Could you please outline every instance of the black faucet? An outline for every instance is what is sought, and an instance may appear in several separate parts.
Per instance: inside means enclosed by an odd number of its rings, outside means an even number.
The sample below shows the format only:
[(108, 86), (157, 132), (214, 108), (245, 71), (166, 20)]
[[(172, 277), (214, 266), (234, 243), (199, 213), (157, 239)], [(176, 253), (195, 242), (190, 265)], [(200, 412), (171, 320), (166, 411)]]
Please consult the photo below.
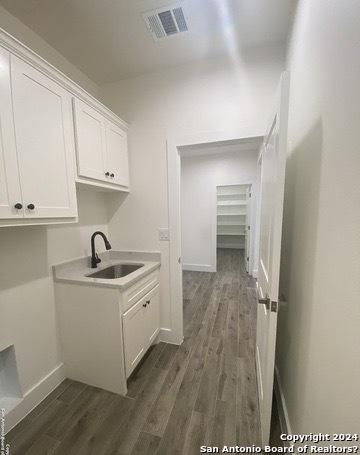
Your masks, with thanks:
[(92, 234), (91, 239), (91, 268), (97, 268), (97, 264), (101, 262), (101, 260), (95, 250), (95, 238), (98, 234), (99, 235), (103, 238), (105, 244), (106, 250), (110, 250), (111, 246), (105, 234), (100, 231), (97, 231)]

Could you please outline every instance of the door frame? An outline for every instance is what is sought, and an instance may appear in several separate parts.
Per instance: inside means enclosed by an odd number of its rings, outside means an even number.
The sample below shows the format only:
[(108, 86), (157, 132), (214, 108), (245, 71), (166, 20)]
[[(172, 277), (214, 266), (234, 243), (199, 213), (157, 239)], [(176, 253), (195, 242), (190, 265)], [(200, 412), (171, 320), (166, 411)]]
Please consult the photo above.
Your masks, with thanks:
[(171, 325), (172, 333), (171, 342), (177, 344), (181, 344), (183, 340), (183, 303), (182, 280), (182, 271), (181, 230), (181, 200), (180, 181), (181, 169), (180, 152), (179, 148), (189, 146), (193, 146), (201, 144), (209, 144), (230, 141), (256, 139), (263, 138), (264, 132), (254, 128), (242, 128), (238, 130), (226, 131), (213, 131), (190, 135), (178, 136), (169, 136), (166, 141), (167, 165), (168, 212), (168, 223), (170, 236), (169, 245), (169, 277), (170, 293)]

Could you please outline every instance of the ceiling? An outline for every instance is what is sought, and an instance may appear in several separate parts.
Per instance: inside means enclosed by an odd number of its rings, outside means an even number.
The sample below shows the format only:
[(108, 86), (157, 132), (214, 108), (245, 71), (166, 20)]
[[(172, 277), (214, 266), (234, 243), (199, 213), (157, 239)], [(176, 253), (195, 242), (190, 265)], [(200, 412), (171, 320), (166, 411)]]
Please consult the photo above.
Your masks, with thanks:
[[(1, 5), (39, 35), (94, 81), (100, 84), (180, 65), (198, 61), (202, 59), (215, 58), (257, 47), (285, 43), (296, 0), (140, 0), (0, 0)], [(143, 20), (142, 13), (149, 10), (179, 3), (183, 5), (190, 31), (155, 43)]]

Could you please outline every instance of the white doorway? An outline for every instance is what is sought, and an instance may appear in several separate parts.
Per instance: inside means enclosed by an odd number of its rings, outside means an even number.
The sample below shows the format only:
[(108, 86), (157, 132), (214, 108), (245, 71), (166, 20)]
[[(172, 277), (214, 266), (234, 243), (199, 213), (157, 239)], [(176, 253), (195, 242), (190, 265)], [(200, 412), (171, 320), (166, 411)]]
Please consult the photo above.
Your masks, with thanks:
[[(275, 355), (277, 313), (272, 308), (277, 309), (278, 302), (279, 272), (281, 243), (282, 209), (284, 189), (289, 93), (289, 76), (287, 72), (282, 75), (269, 128), (265, 133), (265, 146), (262, 150), (260, 169), (264, 178), (264, 157), (270, 157), (266, 171), (270, 183), (268, 187), (263, 179), (261, 185), (261, 209), (254, 211), (261, 224), (260, 229), (254, 229), (255, 233), (254, 237), (259, 239), (260, 247), (258, 265), (259, 293), (257, 343), (257, 369), (261, 416), (262, 435), (263, 445), (267, 444), (269, 438)], [(202, 147), (216, 143), (237, 140), (244, 144), (258, 141), (263, 142), (263, 137), (240, 134), (236, 135), (223, 135), (216, 133), (212, 133), (184, 139), (172, 139), (167, 141), (169, 211), (170, 247), (170, 278), (171, 300), (172, 338), (174, 342), (181, 343), (183, 338), (182, 263), (180, 179), (181, 165), (181, 150), (187, 147)], [(264, 317), (259, 316), (263, 310)]]
[[(187, 138), (167, 140), (168, 172), (169, 210), (170, 245), (170, 279), (171, 301), (172, 337), (173, 342), (181, 343), (183, 338), (182, 277), (183, 267), (188, 270), (209, 271), (216, 271), (217, 196), (216, 189), (218, 185), (243, 183), (247, 185), (251, 184), (253, 189), (258, 187), (257, 178), (241, 177), (240, 172), (235, 172), (230, 179), (223, 180), (225, 165), (219, 167), (214, 161), (216, 156), (219, 156), (219, 147), (223, 147), (225, 151), (223, 157), (234, 152), (235, 147), (239, 153), (252, 153), (254, 160), (254, 174), (258, 175), (257, 157), (263, 138), (259, 136), (246, 136), (244, 137), (214, 133)], [(205, 213), (201, 212), (203, 204), (198, 197), (205, 194), (211, 208), (210, 221), (205, 223), (210, 232), (207, 236), (208, 240), (208, 261), (199, 261), (195, 255), (189, 260), (184, 254), (183, 244), (188, 241), (193, 247), (196, 236), (192, 235), (190, 239), (182, 239), (182, 232), (192, 233), (194, 217), (198, 216), (202, 217)], [(190, 221), (190, 228), (185, 226), (181, 216), (181, 175), (182, 163), (193, 157), (199, 166), (193, 173), (196, 177), (192, 181), (202, 181), (205, 185), (205, 192), (201, 189), (192, 192), (192, 197), (187, 198), (193, 209), (192, 215), (188, 217)], [(201, 162), (206, 155), (212, 157), (212, 167), (213, 171), (206, 175), (200, 172)], [(255, 228), (256, 210), (252, 210), (252, 224)], [(257, 247), (253, 235), (252, 253), (249, 257), (254, 256), (254, 251)], [(199, 249), (191, 247), (187, 249), (195, 254)], [(209, 184), (208, 175), (212, 175), (213, 183)], [(251, 270), (255, 266), (251, 263)], [(220, 161), (225, 163), (226, 159)]]
[[(244, 252), (245, 266), (248, 273), (252, 270), (250, 266), (253, 261), (253, 253), (251, 233), (254, 228), (251, 215), (254, 210), (251, 206), (252, 201), (251, 194), (252, 184), (239, 183), (234, 185), (221, 185), (217, 186), (217, 198), (216, 202), (217, 218), (217, 234), (216, 249), (222, 248), (240, 250)], [(256, 178), (256, 171), (253, 176)]]
[[(235, 140), (225, 143), (219, 142), (180, 148), (179, 152), (181, 164), (180, 189), (181, 216), (182, 268), (187, 271), (216, 272), (217, 262), (217, 248), (231, 248), (239, 251), (240, 256), (246, 251), (247, 265), (247, 270), (252, 274), (254, 250), (255, 246), (250, 235), (251, 229), (255, 222), (251, 215), (257, 211), (250, 206), (256, 204), (258, 173), (257, 159), (260, 140), (252, 142)], [(252, 199), (250, 190), (252, 186), (254, 190)]]

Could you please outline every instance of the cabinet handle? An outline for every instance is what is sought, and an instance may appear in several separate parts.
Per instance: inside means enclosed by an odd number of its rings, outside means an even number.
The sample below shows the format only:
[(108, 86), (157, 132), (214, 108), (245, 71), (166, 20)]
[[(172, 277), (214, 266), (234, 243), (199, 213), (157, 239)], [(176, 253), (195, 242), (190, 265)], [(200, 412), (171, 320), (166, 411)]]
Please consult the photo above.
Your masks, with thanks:
[(27, 208), (30, 210), (34, 210), (35, 209), (35, 205), (31, 203), (27, 205)]
[(109, 177), (110, 175), (110, 173), (109, 172), (105, 172), (105, 176)]
[(147, 305), (147, 303), (143, 303), (142, 307), (143, 305), (144, 309)]
[(112, 172), (110, 175), (111, 178), (114, 178), (115, 176), (114, 172), (113, 174)]
[(149, 300), (147, 300), (146, 303), (148, 305), (150, 305), (151, 301)]
[(23, 206), (21, 203), (16, 203), (14, 206), (15, 209), (20, 210), (24, 207)]

